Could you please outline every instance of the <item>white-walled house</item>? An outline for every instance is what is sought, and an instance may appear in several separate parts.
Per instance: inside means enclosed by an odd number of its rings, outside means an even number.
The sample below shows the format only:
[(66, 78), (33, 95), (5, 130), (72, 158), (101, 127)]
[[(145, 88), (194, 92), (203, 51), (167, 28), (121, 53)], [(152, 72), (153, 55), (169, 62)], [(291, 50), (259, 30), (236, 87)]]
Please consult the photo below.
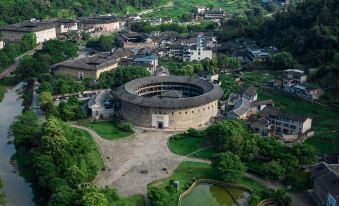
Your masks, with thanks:
[(197, 37), (197, 42), (196, 46), (190, 47), (184, 50), (183, 55), (183, 61), (185, 62), (200, 61), (207, 58), (208, 59), (212, 59), (213, 55), (213, 51), (207, 48), (206, 42), (204, 37), (200, 36)]

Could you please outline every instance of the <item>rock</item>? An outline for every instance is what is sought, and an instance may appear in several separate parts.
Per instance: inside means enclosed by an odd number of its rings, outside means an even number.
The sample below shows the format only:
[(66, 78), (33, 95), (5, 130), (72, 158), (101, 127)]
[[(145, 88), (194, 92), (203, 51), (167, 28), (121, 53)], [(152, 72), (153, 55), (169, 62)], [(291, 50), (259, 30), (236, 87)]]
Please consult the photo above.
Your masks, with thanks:
[(141, 170), (140, 173), (143, 174), (148, 174), (148, 170)]

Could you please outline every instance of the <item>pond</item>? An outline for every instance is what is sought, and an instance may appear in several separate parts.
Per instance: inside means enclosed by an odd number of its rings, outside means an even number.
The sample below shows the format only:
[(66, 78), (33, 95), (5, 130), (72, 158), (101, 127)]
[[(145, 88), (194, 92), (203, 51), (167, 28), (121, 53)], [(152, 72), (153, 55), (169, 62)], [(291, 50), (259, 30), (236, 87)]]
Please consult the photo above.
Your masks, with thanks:
[(183, 206), (231, 206), (235, 205), (239, 206), (243, 206), (247, 205), (250, 194), (247, 191), (233, 187), (224, 187), (219, 185), (208, 183), (200, 183), (194, 187), (191, 193), (190, 193), (181, 200), (180, 205)]

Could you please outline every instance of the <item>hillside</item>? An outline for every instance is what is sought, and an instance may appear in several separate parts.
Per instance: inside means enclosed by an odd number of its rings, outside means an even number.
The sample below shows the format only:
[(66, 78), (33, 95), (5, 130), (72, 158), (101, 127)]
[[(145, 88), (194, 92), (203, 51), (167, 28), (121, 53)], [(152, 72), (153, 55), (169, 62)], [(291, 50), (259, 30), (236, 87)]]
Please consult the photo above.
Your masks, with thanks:
[(129, 11), (133, 11), (151, 7), (163, 4), (167, 0), (52, 0), (0, 0), (0, 26), (6, 24), (12, 23), (16, 23), (26, 19), (35, 18), (42, 19), (50, 17), (61, 17), (70, 18), (78, 16), (82, 16), (98, 14), (115, 13), (120, 15), (125, 14)]
[(328, 64), (333, 58), (339, 47), (339, 9), (337, 0), (306, 0), (302, 3), (301, 3), (295, 8), (285, 13), (280, 13), (272, 20), (266, 22), (258, 33), (258, 37), (267, 44), (272, 45), (276, 45), (279, 49), (289, 51), (298, 59), (300, 63), (312, 66), (318, 66)]

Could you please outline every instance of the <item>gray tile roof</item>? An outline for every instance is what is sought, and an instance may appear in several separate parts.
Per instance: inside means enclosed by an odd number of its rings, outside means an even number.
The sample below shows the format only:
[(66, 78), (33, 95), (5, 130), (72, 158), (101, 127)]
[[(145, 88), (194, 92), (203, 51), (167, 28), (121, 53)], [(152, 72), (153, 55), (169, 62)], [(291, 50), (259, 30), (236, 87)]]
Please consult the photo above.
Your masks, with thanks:
[(111, 56), (113, 55), (107, 54), (99, 54), (93, 56), (81, 58), (79, 59), (62, 62), (51, 66), (52, 69), (57, 69), (61, 67), (65, 67), (78, 69), (91, 70), (95, 71), (111, 65), (117, 64), (117, 63), (116, 59)]
[(53, 28), (57, 25), (56, 23), (44, 22), (32, 22), (26, 21), (20, 23), (8, 25), (5, 26), (0, 28), (0, 31), (9, 31), (26, 32), (35, 32)]
[(299, 115), (282, 111), (278, 109), (273, 107), (267, 106), (261, 112), (263, 115), (268, 116), (275, 116), (277, 118), (281, 119), (285, 119), (292, 120), (300, 122), (304, 122), (307, 118), (306, 116)]

